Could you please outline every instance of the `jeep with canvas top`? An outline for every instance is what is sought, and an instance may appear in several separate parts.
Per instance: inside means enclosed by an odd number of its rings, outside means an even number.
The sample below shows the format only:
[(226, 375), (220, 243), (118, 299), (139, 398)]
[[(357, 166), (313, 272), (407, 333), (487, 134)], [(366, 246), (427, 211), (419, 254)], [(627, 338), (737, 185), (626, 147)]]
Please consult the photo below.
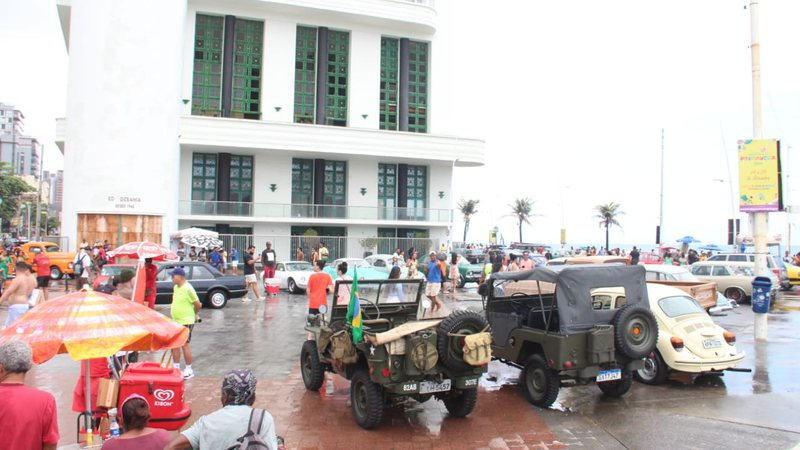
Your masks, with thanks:
[[(520, 383), (527, 398), (534, 405), (548, 408), (556, 399), (560, 387), (595, 382), (604, 393), (611, 396), (622, 396), (630, 389), (634, 371), (643, 368), (643, 359), (655, 349), (658, 333), (657, 322), (649, 307), (644, 268), (639, 266), (582, 265), (566, 265), (553, 268), (538, 268), (533, 270), (497, 273), (491, 276), (485, 308), (487, 319), (491, 326), (493, 356), (502, 362), (522, 369)], [(624, 289), (625, 295), (617, 298), (614, 307), (592, 292), (611, 286)]]
[[(443, 318), (423, 318), (431, 303), (427, 298), (422, 300), (425, 280), (416, 279), (360, 280), (355, 290), (352, 281), (337, 280), (334, 289), (334, 305), (329, 308), (322, 306), (318, 315), (310, 315), (306, 329), (310, 337), (303, 344), (300, 356), (302, 378), (307, 389), (317, 391), (323, 386), (325, 371), (342, 376), (351, 382), (351, 408), (355, 421), (365, 429), (373, 429), (381, 423), (384, 407), (398, 404), (409, 398), (424, 402), (434, 397), (443, 402), (452, 417), (464, 417), (471, 413), (476, 403), (479, 379), (487, 370), (491, 355), (491, 339), (489, 327), (483, 315), (468, 311), (456, 311)], [(356, 291), (361, 312), (363, 338), (355, 343), (353, 326), (347, 315), (351, 289)]]

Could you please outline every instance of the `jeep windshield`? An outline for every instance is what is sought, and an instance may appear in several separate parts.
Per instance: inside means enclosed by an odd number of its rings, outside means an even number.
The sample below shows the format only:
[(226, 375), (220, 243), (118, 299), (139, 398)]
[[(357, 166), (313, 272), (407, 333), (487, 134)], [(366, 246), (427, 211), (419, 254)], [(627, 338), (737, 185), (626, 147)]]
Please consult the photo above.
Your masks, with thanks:
[[(407, 320), (416, 320), (420, 307), (420, 301), (422, 297), (424, 280), (418, 279), (399, 279), (395, 280), (359, 280), (357, 292), (364, 320), (402, 316)], [(353, 280), (337, 280), (334, 287), (333, 304), (331, 311), (331, 323), (345, 317), (353, 290)]]

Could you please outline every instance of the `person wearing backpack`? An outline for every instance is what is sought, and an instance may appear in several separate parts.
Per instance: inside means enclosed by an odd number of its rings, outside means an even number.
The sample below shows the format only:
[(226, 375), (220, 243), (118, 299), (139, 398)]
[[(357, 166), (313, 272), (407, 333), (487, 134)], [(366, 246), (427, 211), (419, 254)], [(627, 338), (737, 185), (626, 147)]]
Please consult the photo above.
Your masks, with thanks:
[(92, 265), (92, 259), (88, 252), (90, 249), (88, 246), (82, 247), (76, 255), (73, 261), (73, 270), (76, 280), (77, 290), (81, 290), (85, 284), (88, 284), (89, 280), (90, 272)]
[(237, 369), (231, 371), (223, 378), (221, 398), (222, 408), (200, 418), (189, 428), (184, 431), (167, 446), (166, 450), (196, 449), (205, 450), (240, 449), (279, 450), (273, 416), (263, 409), (253, 408), (256, 396), (256, 378), (250, 369)]

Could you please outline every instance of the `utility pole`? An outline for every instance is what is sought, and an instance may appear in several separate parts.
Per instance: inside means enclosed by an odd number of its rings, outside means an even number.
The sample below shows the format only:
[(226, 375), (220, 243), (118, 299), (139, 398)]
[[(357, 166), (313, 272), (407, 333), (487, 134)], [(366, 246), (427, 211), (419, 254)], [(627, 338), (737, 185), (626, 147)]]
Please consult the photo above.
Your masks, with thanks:
[(662, 238), (663, 229), (664, 207), (664, 181), (665, 183), (664, 168), (665, 155), (664, 148), (664, 130), (662, 127), (661, 134), (661, 153), (660, 176), (660, 202), (659, 223), (657, 233), (657, 239), (656, 245), (660, 245), (663, 240)]
[[(753, 139), (759, 139), (763, 137), (761, 80), (758, 0), (750, 0), (751, 51), (753, 110)], [(754, 241), (755, 263), (755, 276), (768, 276), (769, 272), (767, 265), (767, 246), (766, 237), (768, 225), (768, 212), (753, 212), (750, 217)], [(768, 327), (767, 314), (755, 314), (754, 325), (755, 340), (766, 340), (768, 336)]]
[(41, 214), (42, 194), (43, 160), (44, 162), (44, 144), (41, 147), (41, 153), (39, 161), (39, 176), (37, 194), (36, 220), (36, 224), (35, 233), (36, 241), (40, 241)]

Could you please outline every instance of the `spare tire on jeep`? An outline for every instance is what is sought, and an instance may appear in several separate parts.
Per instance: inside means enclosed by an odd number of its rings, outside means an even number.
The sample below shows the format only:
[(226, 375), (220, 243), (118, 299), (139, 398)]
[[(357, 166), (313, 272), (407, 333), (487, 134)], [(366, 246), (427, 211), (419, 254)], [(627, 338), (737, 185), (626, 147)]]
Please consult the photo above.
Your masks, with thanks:
[(639, 305), (627, 305), (619, 310), (613, 320), (615, 332), (615, 342), (617, 351), (626, 356), (632, 359), (642, 359), (651, 353), (655, 348), (658, 337), (658, 328), (656, 320), (652, 312), (646, 307)]
[(437, 348), (441, 363), (447, 367), (455, 371), (466, 371), (470, 370), (474, 367), (464, 361), (463, 349), (465, 344), (463, 336), (478, 333), (485, 331), (490, 331), (488, 323), (485, 317), (475, 312), (463, 310), (459, 310), (452, 313), (441, 322), (437, 330)]

